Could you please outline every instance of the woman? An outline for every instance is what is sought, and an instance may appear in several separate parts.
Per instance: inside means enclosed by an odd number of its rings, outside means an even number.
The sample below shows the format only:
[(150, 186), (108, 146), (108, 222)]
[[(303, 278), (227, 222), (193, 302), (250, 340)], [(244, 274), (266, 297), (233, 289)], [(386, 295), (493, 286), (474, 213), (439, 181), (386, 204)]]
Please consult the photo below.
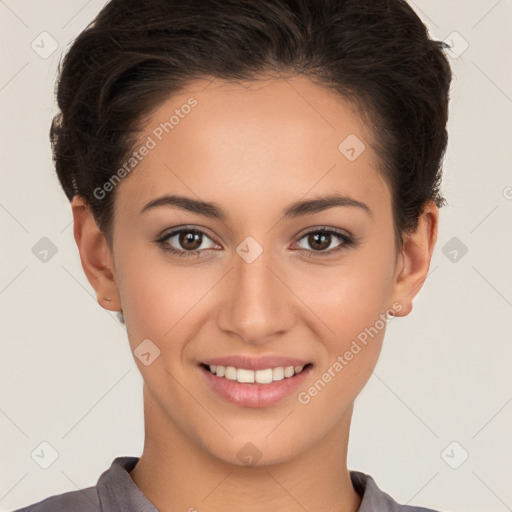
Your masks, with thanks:
[(57, 174), (72, 207), (75, 238), (85, 273), (104, 309), (119, 311), (144, 382), (145, 445), (141, 457), (117, 457), (93, 487), (50, 497), (21, 511), (154, 511), (197, 510), (418, 511), (427, 509), (401, 505), (381, 490), (369, 474), (347, 470), (346, 458), (353, 403), (376, 366), (388, 322), (411, 313), (413, 300), (427, 276), (438, 229), (438, 210), (445, 202), (440, 192), (441, 164), (447, 142), (446, 125), (451, 74), (442, 43), (430, 39), (423, 23), (403, 0), (181, 0), (157, 1), (111, 0), (73, 43), (61, 67), (57, 95), (60, 112), (50, 129)]

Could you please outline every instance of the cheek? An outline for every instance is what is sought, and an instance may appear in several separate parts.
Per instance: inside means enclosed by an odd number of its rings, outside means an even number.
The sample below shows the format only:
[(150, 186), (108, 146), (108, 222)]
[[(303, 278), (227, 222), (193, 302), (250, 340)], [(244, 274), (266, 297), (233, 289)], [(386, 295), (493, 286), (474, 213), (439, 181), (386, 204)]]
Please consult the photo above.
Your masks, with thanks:
[(355, 397), (365, 384), (377, 362), (388, 320), (386, 313), (391, 304), (389, 302), (392, 289), (392, 279), (394, 271), (394, 252), (367, 248), (349, 255), (340, 266), (323, 269), (323, 273), (313, 272), (303, 280), (302, 294), (308, 307), (318, 316), (319, 334), (324, 351), (319, 370), (323, 374), (320, 385), (326, 384), (330, 389), (317, 403), (318, 407), (328, 406), (329, 396), (337, 395), (336, 402), (341, 406)]
[(392, 289), (393, 264), (392, 257), (380, 256), (375, 256), (369, 251), (355, 252), (340, 265), (306, 272), (301, 277), (301, 296), (306, 304), (328, 328), (325, 332), (333, 345), (344, 342), (350, 338), (355, 337), (366, 328), (372, 326), (389, 307), (389, 300)]
[(122, 261), (118, 264), (120, 279), (118, 284), (128, 333), (133, 348), (145, 338), (153, 339), (161, 350), (179, 352), (182, 348), (179, 340), (185, 341), (194, 337), (193, 329), (197, 327), (197, 315), (201, 312), (202, 301), (211, 291), (219, 277), (217, 272), (191, 266), (181, 265), (174, 260), (168, 259), (165, 254), (158, 254), (155, 249), (145, 247), (138, 251), (124, 252)]
[(304, 285), (308, 287), (302, 290), (310, 297), (307, 304), (318, 316), (319, 335), (323, 350), (317, 351), (321, 355), (318, 362), (316, 377), (303, 388), (297, 398), (310, 415), (321, 415), (325, 425), (332, 425), (339, 420), (340, 414), (347, 409), (366, 384), (378, 360), (388, 320), (386, 316), (390, 291), (388, 273), (383, 262), (375, 261), (370, 265), (361, 258), (357, 264), (350, 265), (335, 272), (330, 269), (330, 278), (323, 281), (312, 277)]
[[(166, 260), (165, 256), (153, 255), (147, 248), (138, 254), (134, 251), (119, 264), (121, 279), (119, 286), (130, 346), (135, 355), (135, 361), (144, 380), (155, 398), (170, 402), (167, 406), (177, 410), (184, 410), (190, 406), (183, 394), (177, 391), (180, 387), (175, 381), (184, 382), (187, 378), (183, 361), (188, 341), (194, 338), (195, 316), (199, 310), (200, 301), (213, 285), (207, 281), (199, 279), (196, 272), (183, 266), (178, 266)], [(142, 344), (145, 339), (151, 340), (160, 351), (157, 357), (147, 366), (137, 359), (138, 347), (148, 346)], [(149, 351), (156, 350), (150, 346)]]

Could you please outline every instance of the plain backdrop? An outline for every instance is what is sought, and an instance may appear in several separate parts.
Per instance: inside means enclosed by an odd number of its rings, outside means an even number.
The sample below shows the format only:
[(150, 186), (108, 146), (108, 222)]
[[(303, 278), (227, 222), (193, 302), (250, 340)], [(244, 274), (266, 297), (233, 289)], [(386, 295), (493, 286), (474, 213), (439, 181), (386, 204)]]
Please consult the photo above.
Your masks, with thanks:
[[(452, 87), (449, 128), (450, 140), (444, 166), (443, 190), (449, 205), (441, 209), (439, 236), (428, 279), (415, 300), (412, 314), (389, 323), (381, 358), (370, 381), (356, 402), (349, 449), (349, 468), (371, 473), (380, 487), (400, 502), (456, 512), (505, 512), (512, 509), (512, 333), (512, 77), (510, 58), (512, 51), (512, 3), (508, 0), (416, 0), (413, 5), (435, 39), (447, 39), (454, 48), (450, 57), (455, 76)], [(72, 234), (71, 210), (53, 170), (48, 135), (51, 118), (56, 112), (53, 89), (58, 61), (70, 42), (98, 13), (104, 2), (79, 0), (29, 1), (1, 0), (0, 7), (1, 68), (0, 73), (1, 140), (0, 224), (1, 228), (0, 301), (1, 312), (0, 397), (0, 510), (11, 510), (59, 493), (93, 485), (117, 455), (140, 455), (143, 446), (142, 381), (130, 351), (125, 330), (114, 314), (101, 309), (83, 272)], [(58, 458), (45, 470), (36, 457), (41, 450)]]

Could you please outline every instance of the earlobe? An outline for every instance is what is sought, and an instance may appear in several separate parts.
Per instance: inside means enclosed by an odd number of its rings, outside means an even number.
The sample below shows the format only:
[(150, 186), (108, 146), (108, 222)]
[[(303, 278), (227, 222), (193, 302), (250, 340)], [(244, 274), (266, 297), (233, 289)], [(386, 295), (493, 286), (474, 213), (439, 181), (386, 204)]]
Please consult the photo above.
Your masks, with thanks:
[(406, 235), (397, 264), (397, 274), (394, 285), (393, 297), (400, 302), (402, 308), (397, 316), (406, 316), (412, 311), (413, 299), (421, 289), (427, 277), (433, 252), (437, 238), (439, 210), (433, 201), (429, 201), (425, 206), (419, 218), (416, 231)]
[(82, 266), (88, 280), (96, 293), (98, 302), (103, 308), (113, 311), (119, 311), (121, 307), (119, 295), (113, 269), (113, 262), (109, 246), (104, 235), (97, 225), (89, 205), (82, 197), (75, 195), (71, 202), (74, 224), (74, 236), (79, 252)]

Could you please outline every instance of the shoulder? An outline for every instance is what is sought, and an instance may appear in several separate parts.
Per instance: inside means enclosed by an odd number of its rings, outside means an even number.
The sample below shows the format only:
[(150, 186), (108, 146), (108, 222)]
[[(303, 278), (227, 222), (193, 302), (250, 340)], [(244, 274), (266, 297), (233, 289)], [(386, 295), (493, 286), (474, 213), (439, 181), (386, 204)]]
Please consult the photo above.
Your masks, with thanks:
[(395, 501), (391, 496), (380, 489), (374, 480), (370, 475), (357, 471), (350, 471), (350, 476), (353, 486), (356, 491), (361, 496), (362, 500), (357, 512), (442, 512), (442, 511), (416, 506), (402, 505)]
[(81, 490), (72, 491), (57, 495), (51, 496), (43, 500), (26, 506), (12, 512), (97, 512), (101, 510), (100, 503), (96, 487), (89, 487)]

